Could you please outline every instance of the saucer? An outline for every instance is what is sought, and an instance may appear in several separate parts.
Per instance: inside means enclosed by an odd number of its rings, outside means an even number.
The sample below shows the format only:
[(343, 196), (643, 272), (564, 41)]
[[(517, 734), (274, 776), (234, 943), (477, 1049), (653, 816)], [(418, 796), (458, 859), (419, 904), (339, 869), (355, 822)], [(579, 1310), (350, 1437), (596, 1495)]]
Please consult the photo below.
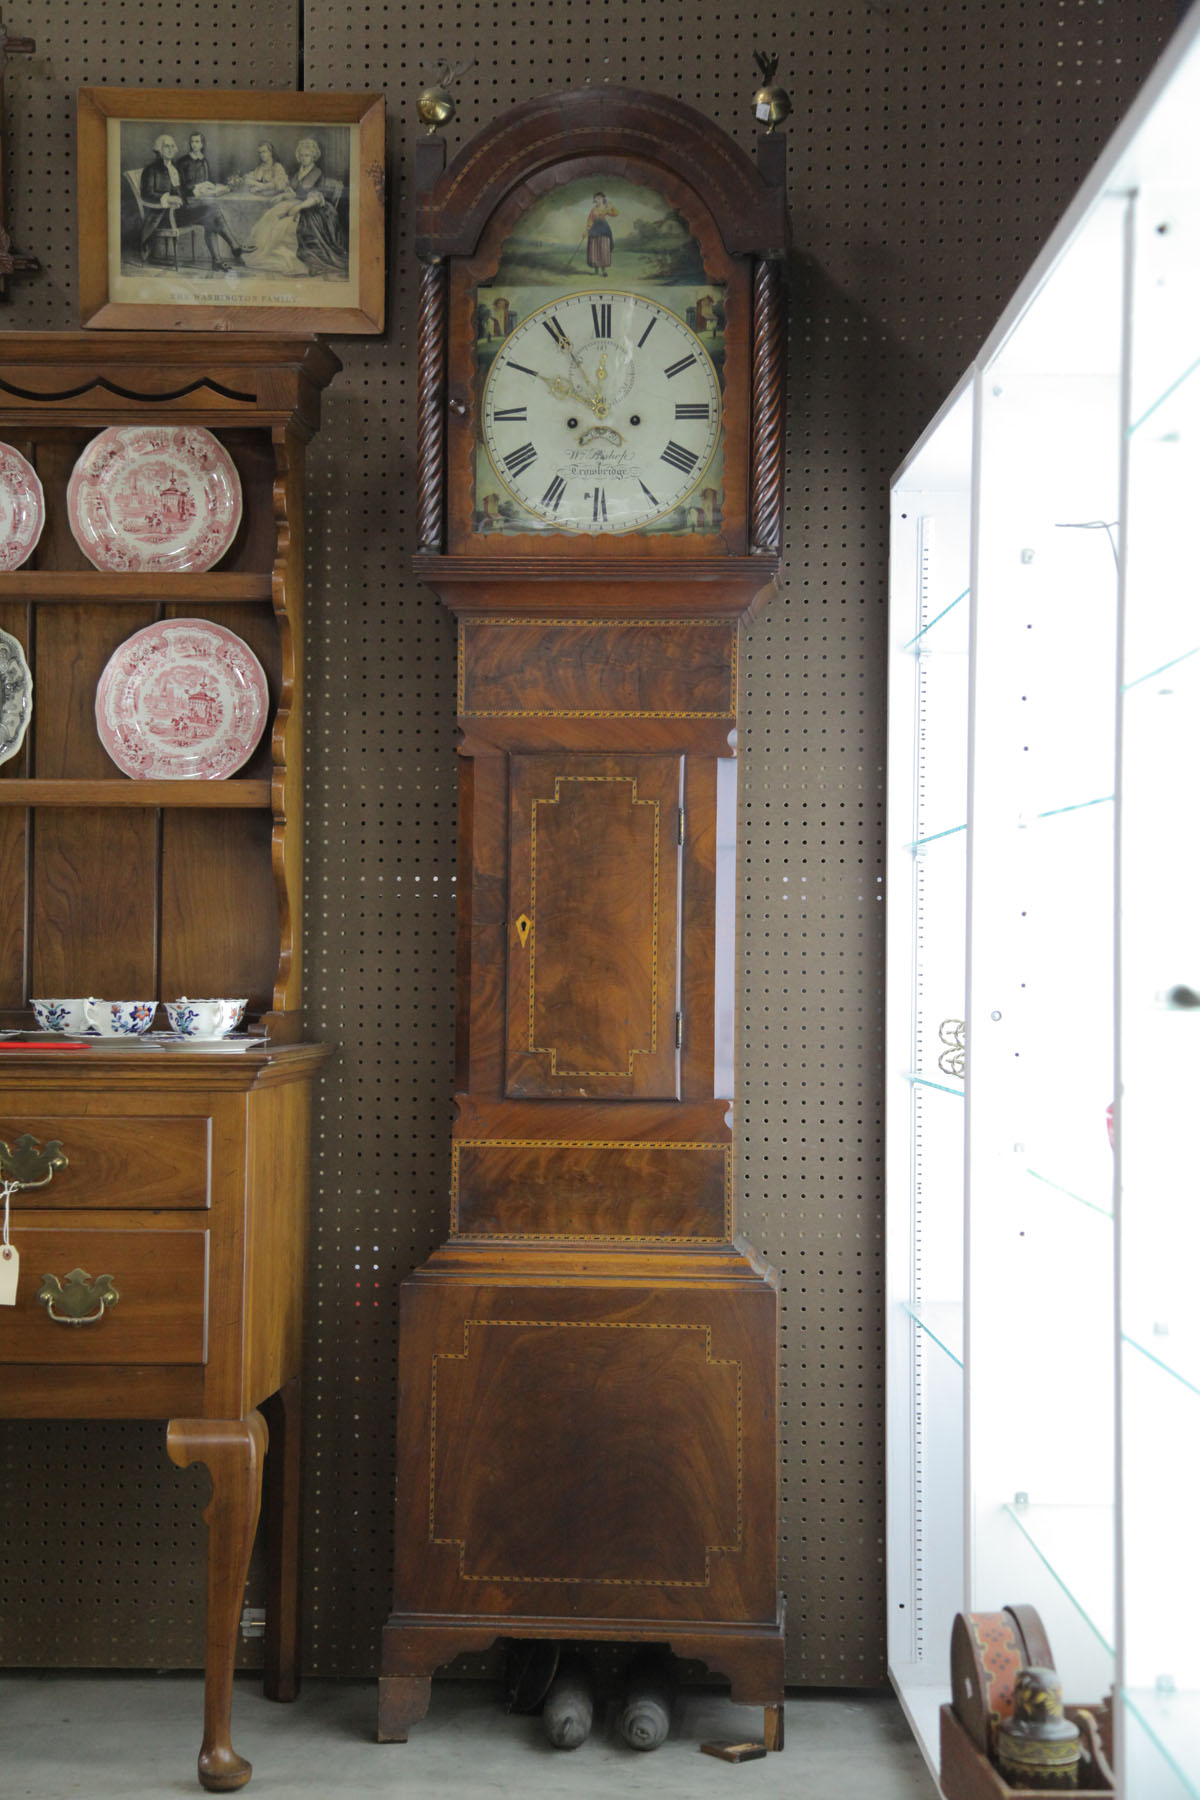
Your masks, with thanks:
[(72, 470), (67, 492), (68, 516), (73, 537), (96, 568), (107, 571), (200, 572), (213, 568), (234, 542), (242, 512), (241, 484), (231, 457), (213, 434), (202, 427), (162, 425), (111, 426), (89, 442)]

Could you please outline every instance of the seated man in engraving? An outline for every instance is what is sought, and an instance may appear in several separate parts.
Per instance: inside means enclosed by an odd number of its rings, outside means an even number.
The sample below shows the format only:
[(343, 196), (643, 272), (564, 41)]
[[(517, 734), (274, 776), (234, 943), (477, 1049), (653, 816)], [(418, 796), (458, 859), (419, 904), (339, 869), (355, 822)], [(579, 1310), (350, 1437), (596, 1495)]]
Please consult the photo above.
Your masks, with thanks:
[(163, 228), (197, 225), (202, 230), (214, 270), (225, 273), (232, 266), (218, 254), (221, 239), (227, 243), (234, 261), (241, 263), (243, 249), (235, 242), (224, 214), (211, 197), (220, 190), (210, 179), (203, 134), (195, 131), (189, 139), (189, 154), (179, 159), (175, 140), (167, 133), (155, 140), (155, 160), (142, 169), (141, 196), (145, 211), (141, 249), (143, 259), (148, 261), (154, 237)]

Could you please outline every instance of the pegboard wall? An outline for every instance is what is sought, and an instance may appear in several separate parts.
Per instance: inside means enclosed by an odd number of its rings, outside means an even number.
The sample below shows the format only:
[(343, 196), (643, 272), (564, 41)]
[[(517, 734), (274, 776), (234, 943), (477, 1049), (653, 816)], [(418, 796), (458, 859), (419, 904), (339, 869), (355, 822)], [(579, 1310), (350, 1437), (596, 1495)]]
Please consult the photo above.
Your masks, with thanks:
[[(707, 0), (625, 0), (564, 16), (543, 0), (215, 0), (197, 9), (135, 0), (11, 0), (8, 28), (37, 37), (38, 55), (9, 63), (6, 150), (13, 240), (44, 272), (13, 284), (0, 329), (75, 326), (74, 91), (84, 84), (384, 90), (390, 114), (389, 332), (347, 341), (310, 462), (307, 985), (309, 1033), (341, 1047), (317, 1094), (305, 1506), (307, 1667), (324, 1675), (372, 1673), (390, 1597), (396, 1285), (447, 1230), (452, 1066), (455, 854), (454, 643), (448, 617), (407, 571), (414, 546), (416, 272), (407, 186), (417, 95), (441, 58), (475, 62), (458, 84), (449, 153), (509, 105), (560, 88), (612, 81), (687, 99), (752, 147), (753, 48), (775, 48), (795, 112), (787, 128), (794, 241), (784, 592), (746, 633), (742, 740), (740, 1186), (743, 1230), (784, 1273), (783, 1579), (789, 1602), (789, 1681), (857, 1687), (884, 1680), (882, 999), (887, 487), (890, 474), (976, 350), (1161, 49), (1175, 21), (1167, 0), (809, 0), (794, 9)], [(157, 1426), (18, 1424), (0, 1428), (0, 1664), (196, 1667), (202, 1663), (204, 1472), (172, 1470)], [(262, 1603), (257, 1565), (247, 1599)]]

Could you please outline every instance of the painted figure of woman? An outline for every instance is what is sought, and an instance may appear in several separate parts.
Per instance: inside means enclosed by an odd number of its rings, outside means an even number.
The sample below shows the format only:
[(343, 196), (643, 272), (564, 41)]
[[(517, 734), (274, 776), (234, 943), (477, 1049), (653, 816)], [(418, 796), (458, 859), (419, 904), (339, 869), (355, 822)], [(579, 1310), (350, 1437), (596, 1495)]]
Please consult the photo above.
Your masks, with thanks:
[(607, 220), (619, 215), (617, 209), (609, 205), (604, 192), (598, 191), (593, 195), (593, 204), (587, 220), (587, 260), (589, 268), (606, 277), (611, 266), (613, 251), (613, 235)]

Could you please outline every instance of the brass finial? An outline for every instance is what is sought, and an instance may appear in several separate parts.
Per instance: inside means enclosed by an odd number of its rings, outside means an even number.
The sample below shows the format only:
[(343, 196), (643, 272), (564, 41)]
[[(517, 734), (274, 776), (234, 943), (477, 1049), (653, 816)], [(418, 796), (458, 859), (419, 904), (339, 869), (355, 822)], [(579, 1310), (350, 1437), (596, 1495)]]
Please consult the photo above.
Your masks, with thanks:
[(754, 51), (754, 57), (759, 69), (762, 83), (756, 93), (754, 102), (756, 118), (767, 123), (767, 136), (790, 115), (792, 108), (789, 94), (781, 87), (773, 82), (779, 60), (777, 55)]
[(456, 115), (456, 105), (448, 90), (451, 84), (475, 65), (473, 60), (461, 64), (442, 63), (437, 77), (421, 94), (418, 104), (419, 116), (431, 135), (441, 127), (449, 123)]

